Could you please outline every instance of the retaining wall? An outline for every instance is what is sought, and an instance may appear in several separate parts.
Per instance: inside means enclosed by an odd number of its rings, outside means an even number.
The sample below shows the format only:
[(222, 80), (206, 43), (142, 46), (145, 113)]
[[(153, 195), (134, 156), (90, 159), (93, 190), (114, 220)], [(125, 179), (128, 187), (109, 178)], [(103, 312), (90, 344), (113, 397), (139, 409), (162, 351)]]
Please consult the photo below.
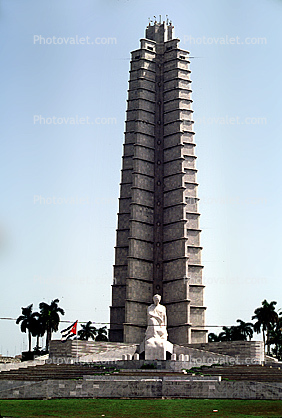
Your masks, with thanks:
[(242, 399), (282, 399), (282, 383), (269, 383), (241, 381), (220, 381), (214, 377), (194, 378), (185, 376), (181, 377), (159, 377), (157, 374), (149, 377), (105, 376), (86, 376), (80, 380), (50, 380), (34, 382), (26, 381), (0, 381), (0, 399), (34, 399), (67, 398), (157, 398), (168, 397), (187, 398)]
[(265, 361), (264, 354), (263, 341), (227, 341), (225, 342), (214, 342), (194, 344), (184, 345), (188, 347), (209, 351), (223, 355), (227, 355), (233, 357), (237, 356), (240, 364), (260, 364)]
[(73, 358), (85, 356), (90, 356), (88, 361), (115, 360), (122, 360), (123, 354), (130, 354), (132, 357), (136, 351), (138, 344), (117, 343), (113, 342), (102, 342), (88, 341), (74, 340), (76, 341), (69, 340), (63, 343), (61, 340), (51, 340), (50, 345), (50, 352), (49, 357), (69, 357)]
[[(231, 342), (208, 343), (180, 345), (174, 344), (173, 349), (173, 353), (177, 355), (177, 361), (180, 354), (189, 355), (189, 362), (194, 366), (209, 365), (217, 363), (222, 364), (261, 364), (264, 360), (263, 343), (259, 341), (235, 341)], [(124, 355), (128, 355), (132, 357), (138, 349), (138, 344), (107, 342), (81, 341), (74, 341), (70, 340), (64, 343), (59, 340), (52, 340), (50, 346), (50, 358), (78, 358), (83, 361), (93, 362), (102, 361), (115, 361), (122, 360)]]

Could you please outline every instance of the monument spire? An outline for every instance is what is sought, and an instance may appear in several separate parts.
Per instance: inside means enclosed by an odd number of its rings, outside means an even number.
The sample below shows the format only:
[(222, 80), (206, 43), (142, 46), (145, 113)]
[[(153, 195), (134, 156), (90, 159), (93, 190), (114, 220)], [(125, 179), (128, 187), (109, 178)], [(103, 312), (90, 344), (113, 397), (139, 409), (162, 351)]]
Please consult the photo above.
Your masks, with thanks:
[(165, 21), (161, 22), (161, 14), (159, 24), (155, 21), (153, 25), (149, 24), (146, 29), (145, 33), (145, 37), (146, 39), (155, 41), (157, 43), (161, 43), (166, 42), (174, 38), (174, 27), (173, 27), (171, 22), (169, 23)]
[(196, 174), (197, 170), (195, 164), (196, 159), (193, 127), (189, 52), (178, 48), (179, 40), (174, 36), (172, 23), (155, 21), (152, 25), (149, 21), (144, 38), (140, 42), (140, 48), (132, 52), (121, 180), (112, 295), (110, 340), (139, 343), (145, 338), (147, 305), (151, 302), (153, 294), (159, 294), (166, 308), (168, 335), (170, 342), (178, 344), (205, 342), (207, 333), (204, 327), (205, 321), (205, 308), (203, 304), (203, 293), (200, 236)]

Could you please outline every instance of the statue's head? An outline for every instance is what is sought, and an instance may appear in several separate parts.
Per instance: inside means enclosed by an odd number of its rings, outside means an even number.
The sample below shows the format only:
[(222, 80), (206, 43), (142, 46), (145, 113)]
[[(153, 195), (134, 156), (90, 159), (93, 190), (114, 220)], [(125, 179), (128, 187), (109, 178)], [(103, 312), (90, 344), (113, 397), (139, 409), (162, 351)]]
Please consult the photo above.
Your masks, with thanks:
[(156, 293), (153, 297), (154, 304), (157, 305), (159, 304), (161, 300), (161, 296), (157, 294)]

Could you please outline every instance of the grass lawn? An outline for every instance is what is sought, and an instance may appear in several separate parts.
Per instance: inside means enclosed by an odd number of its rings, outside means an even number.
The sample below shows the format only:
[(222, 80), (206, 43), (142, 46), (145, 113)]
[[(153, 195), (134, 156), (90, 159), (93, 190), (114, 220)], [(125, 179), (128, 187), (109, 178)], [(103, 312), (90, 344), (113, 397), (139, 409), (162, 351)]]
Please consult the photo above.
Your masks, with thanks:
[[(260, 400), (228, 400), (206, 399), (145, 399), (139, 400), (133, 399), (129, 400), (99, 399), (54, 399), (52, 400), (4, 400), (0, 401), (0, 411), (3, 417), (36, 418), (50, 417), (93, 418), (101, 417), (110, 418), (148, 418), (173, 418), (200, 417), (204, 418), (213, 417), (255, 417), (266, 418), (271, 417), (282, 418), (282, 401)], [(218, 410), (218, 412), (213, 412), (213, 410)]]

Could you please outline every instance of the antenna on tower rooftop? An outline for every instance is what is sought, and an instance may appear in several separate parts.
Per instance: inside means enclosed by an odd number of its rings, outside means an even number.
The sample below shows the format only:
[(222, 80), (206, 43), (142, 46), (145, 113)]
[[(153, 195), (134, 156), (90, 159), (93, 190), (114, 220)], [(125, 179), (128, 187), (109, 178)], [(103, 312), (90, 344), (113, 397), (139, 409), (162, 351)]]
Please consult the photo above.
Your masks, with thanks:
[(168, 26), (169, 22), (168, 15), (166, 15), (166, 23)]

